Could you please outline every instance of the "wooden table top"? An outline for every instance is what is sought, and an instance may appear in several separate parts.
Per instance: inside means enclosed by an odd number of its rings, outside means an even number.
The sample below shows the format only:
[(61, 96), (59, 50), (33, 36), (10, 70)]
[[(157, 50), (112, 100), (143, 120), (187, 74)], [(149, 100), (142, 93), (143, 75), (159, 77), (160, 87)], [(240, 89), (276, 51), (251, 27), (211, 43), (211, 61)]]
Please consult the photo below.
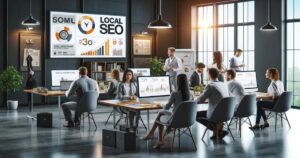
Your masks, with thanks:
[(39, 92), (35, 89), (25, 89), (24, 92), (29, 93), (30, 93), (43, 96), (65, 96), (65, 91), (61, 91), (57, 90), (58, 91), (54, 90), (48, 90), (48, 92), (46, 93), (41, 93)]
[(258, 99), (271, 99), (271, 98), (270, 95), (269, 97), (267, 93), (263, 92), (255, 92), (257, 100)]
[(112, 100), (101, 100), (97, 102), (99, 103), (99, 104), (112, 106), (123, 107), (128, 109), (139, 110), (147, 110), (162, 109), (161, 105), (159, 103), (155, 103), (139, 102), (134, 101), (136, 100), (128, 101)]

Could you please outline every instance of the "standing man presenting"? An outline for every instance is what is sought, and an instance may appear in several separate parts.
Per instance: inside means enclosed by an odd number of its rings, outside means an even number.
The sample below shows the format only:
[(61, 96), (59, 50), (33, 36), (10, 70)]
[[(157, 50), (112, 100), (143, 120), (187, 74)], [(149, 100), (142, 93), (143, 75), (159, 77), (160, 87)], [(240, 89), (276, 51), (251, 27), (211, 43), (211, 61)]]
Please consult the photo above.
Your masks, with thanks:
[(232, 69), (236, 71), (242, 71), (241, 68), (245, 66), (245, 64), (241, 64), (239, 60), (240, 55), (241, 57), (242, 51), (241, 49), (237, 49), (234, 54), (234, 58), (233, 56), (230, 60), (230, 69)]
[(166, 75), (169, 75), (170, 77), (170, 81), (172, 89), (173, 90), (175, 90), (177, 88), (176, 85), (176, 78), (178, 71), (182, 70), (182, 64), (181, 59), (175, 56), (175, 48), (173, 47), (169, 47), (168, 50), (168, 57), (165, 62), (163, 69), (165, 72), (166, 70)]

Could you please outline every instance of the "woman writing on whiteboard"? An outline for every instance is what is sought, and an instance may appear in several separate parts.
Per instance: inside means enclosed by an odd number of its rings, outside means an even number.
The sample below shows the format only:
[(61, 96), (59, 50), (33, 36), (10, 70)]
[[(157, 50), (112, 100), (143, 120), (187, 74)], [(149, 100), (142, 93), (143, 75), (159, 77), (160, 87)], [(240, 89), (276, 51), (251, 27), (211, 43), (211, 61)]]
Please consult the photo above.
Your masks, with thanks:
[[(270, 100), (262, 100), (257, 102), (257, 107), (256, 124), (252, 127), (249, 128), (252, 129), (257, 129), (261, 128), (263, 129), (267, 127), (269, 127), (268, 119), (263, 109), (272, 109), (276, 103), (279, 97), (284, 91), (284, 87), (282, 81), (280, 81), (279, 77), (280, 75), (278, 69), (274, 68), (268, 68), (265, 74), (266, 78), (270, 80), (271, 82), (267, 90), (267, 94), (270, 98)], [(261, 117), (263, 117), (264, 121), (264, 124), (260, 126), (259, 125)]]
[[(143, 139), (144, 140), (152, 139), (155, 131), (158, 127), (159, 129), (159, 138), (156, 144), (153, 148), (159, 148), (162, 144), (163, 146), (163, 132), (164, 126), (158, 123), (163, 120), (164, 120), (164, 122), (168, 121), (172, 121), (171, 120), (172, 113), (181, 102), (184, 101), (190, 100), (190, 93), (189, 89), (187, 76), (184, 74), (179, 74), (177, 77), (177, 89), (171, 93), (171, 95), (167, 103), (163, 108), (165, 109), (161, 111), (160, 111), (154, 123), (154, 124), (149, 132)], [(170, 109), (172, 106), (173, 104), (173, 110), (171, 111)]]
[[(133, 73), (131, 70), (126, 70), (124, 73), (122, 82), (120, 83), (119, 88), (118, 98), (121, 100), (136, 100), (137, 98), (137, 84), (134, 82)], [(132, 111), (125, 108), (120, 108), (120, 110), (124, 113), (129, 114), (129, 127), (133, 130), (135, 131), (138, 126), (138, 122), (140, 117), (140, 115), (139, 111)], [(134, 122), (134, 118), (135, 120), (135, 125)]]

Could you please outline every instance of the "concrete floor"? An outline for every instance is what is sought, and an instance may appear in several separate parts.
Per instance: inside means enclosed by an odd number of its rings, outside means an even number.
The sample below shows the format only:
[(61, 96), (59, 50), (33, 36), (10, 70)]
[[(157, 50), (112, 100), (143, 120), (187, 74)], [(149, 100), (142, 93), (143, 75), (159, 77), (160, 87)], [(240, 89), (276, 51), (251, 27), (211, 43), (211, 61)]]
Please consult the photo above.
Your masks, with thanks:
[[(36, 128), (36, 122), (26, 118), (27, 112), (27, 107), (21, 107), (16, 111), (9, 111), (4, 108), (0, 108), (0, 158), (78, 158), (82, 157), (87, 158), (116, 157), (133, 158), (164, 157), (168, 158), (173, 157), (179, 158), (194, 157), (200, 158), (217, 157), (221, 157), (240, 158), (245, 157), (249, 158), (254, 157), (275, 158), (273, 157), (284, 158), (300, 158), (300, 126), (299, 122), (300, 110), (292, 109), (287, 113), (292, 127), (290, 130), (284, 121), (283, 129), (278, 121), (278, 129), (276, 134), (274, 130), (274, 119), (270, 121), (271, 126), (264, 130), (259, 130), (254, 133), (250, 131), (247, 124), (242, 125), (242, 138), (239, 138), (239, 134), (234, 125), (230, 127), (236, 140), (235, 143), (229, 136), (225, 137), (223, 141), (216, 142), (209, 139), (212, 133), (210, 132), (205, 136), (205, 141), (200, 140), (204, 131), (204, 127), (196, 122), (193, 126), (192, 130), (198, 148), (195, 152), (191, 139), (187, 136), (182, 136), (181, 143), (181, 149), (178, 148), (178, 140), (175, 138), (175, 150), (171, 153), (171, 144), (172, 134), (168, 135), (165, 140), (165, 144), (161, 149), (157, 150), (151, 148), (156, 143), (155, 139), (148, 141), (144, 141), (137, 139), (137, 150), (133, 152), (123, 152), (107, 147), (103, 147), (102, 142), (102, 129), (107, 128), (112, 128), (111, 121), (105, 128), (104, 123), (111, 109), (110, 107), (99, 106), (97, 110), (98, 113), (94, 115), (98, 126), (98, 130), (94, 130), (93, 124), (89, 129), (87, 121), (84, 127), (72, 129), (62, 127), (58, 129), (58, 114), (56, 105), (35, 106), (34, 113), (39, 112), (51, 112), (54, 114), (55, 128)], [(151, 111), (151, 123), (155, 119), (156, 113)], [(141, 126), (139, 135), (144, 136), (146, 132)], [(146, 122), (146, 113), (142, 113), (143, 120)], [(254, 122), (254, 116), (250, 119)], [(63, 118), (60, 122), (64, 123)]]

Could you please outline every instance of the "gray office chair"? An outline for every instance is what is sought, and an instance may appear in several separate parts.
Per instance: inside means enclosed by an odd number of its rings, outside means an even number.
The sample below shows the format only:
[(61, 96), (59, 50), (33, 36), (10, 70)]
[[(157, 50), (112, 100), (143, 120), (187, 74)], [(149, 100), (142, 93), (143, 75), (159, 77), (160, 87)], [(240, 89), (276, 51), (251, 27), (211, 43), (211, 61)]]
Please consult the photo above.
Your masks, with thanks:
[(241, 136), (242, 131), (241, 130), (241, 126), (243, 118), (247, 118), (248, 122), (249, 120), (250, 127), (252, 127), (252, 125), (251, 121), (249, 117), (254, 114), (255, 114), (257, 106), (256, 105), (256, 95), (254, 94), (249, 94), (244, 96), (239, 104), (237, 109), (234, 114), (234, 116), (231, 120), (229, 124), (230, 126), (233, 119), (236, 119), (236, 125), (239, 124), (240, 138)]
[[(230, 133), (233, 140), (235, 141), (230, 129), (229, 125), (228, 125), (227, 121), (231, 120), (234, 115), (235, 106), (234, 103), (234, 97), (225, 97), (220, 100), (217, 106), (213, 112), (210, 118), (197, 118), (198, 123), (200, 119), (205, 119), (209, 122), (213, 124), (218, 124), (226, 122), (227, 127), (229, 132)], [(204, 133), (202, 137), (202, 141), (206, 133), (208, 128), (206, 128)]]
[[(176, 134), (176, 130), (178, 130), (178, 134), (179, 150), (180, 148), (180, 136), (184, 133), (189, 136), (190, 136), (193, 142), (195, 148), (197, 151), (197, 148), (191, 131), (190, 127), (195, 123), (197, 111), (196, 110), (197, 106), (195, 101), (185, 101), (181, 103), (180, 103), (174, 111), (169, 120), (163, 120), (159, 121), (157, 120), (156, 122), (162, 125), (167, 126), (167, 128), (172, 128), (174, 129), (172, 143), (172, 151), (173, 149), (175, 136)], [(187, 129), (189, 133), (185, 133), (186, 132), (186, 130), (181, 133), (180, 133), (182, 128), (183, 128)]]
[(285, 112), (286, 112), (291, 108), (292, 102), (293, 93), (289, 91), (287, 91), (282, 93), (276, 103), (272, 109), (268, 109), (264, 108), (265, 111), (270, 111), (268, 118), (274, 117), (270, 114), (273, 112), (275, 113), (275, 131), (276, 133), (277, 123), (277, 115), (279, 112), (281, 119), (281, 126), (283, 126), (283, 120), (284, 118), (287, 122), (289, 126), (290, 129), (291, 127), (288, 118)]
[(78, 111), (82, 112), (83, 116), (83, 124), (84, 122), (84, 114), (85, 112), (88, 113), (87, 115), (89, 122), (89, 126), (91, 118), (97, 130), (97, 126), (93, 116), (92, 111), (94, 111), (97, 107), (97, 102), (99, 94), (95, 91), (87, 91), (89, 92), (85, 92), (79, 101), (78, 105)]
[[(119, 107), (113, 107), (113, 109), (110, 113), (105, 123), (105, 127), (106, 126), (111, 116), (113, 116), (114, 113), (116, 113), (116, 117), (118, 114), (119, 117), (117, 121), (113, 126), (115, 129), (116, 127), (122, 119), (127, 119), (127, 114), (122, 112)], [(123, 116), (124, 115), (126, 116)]]

